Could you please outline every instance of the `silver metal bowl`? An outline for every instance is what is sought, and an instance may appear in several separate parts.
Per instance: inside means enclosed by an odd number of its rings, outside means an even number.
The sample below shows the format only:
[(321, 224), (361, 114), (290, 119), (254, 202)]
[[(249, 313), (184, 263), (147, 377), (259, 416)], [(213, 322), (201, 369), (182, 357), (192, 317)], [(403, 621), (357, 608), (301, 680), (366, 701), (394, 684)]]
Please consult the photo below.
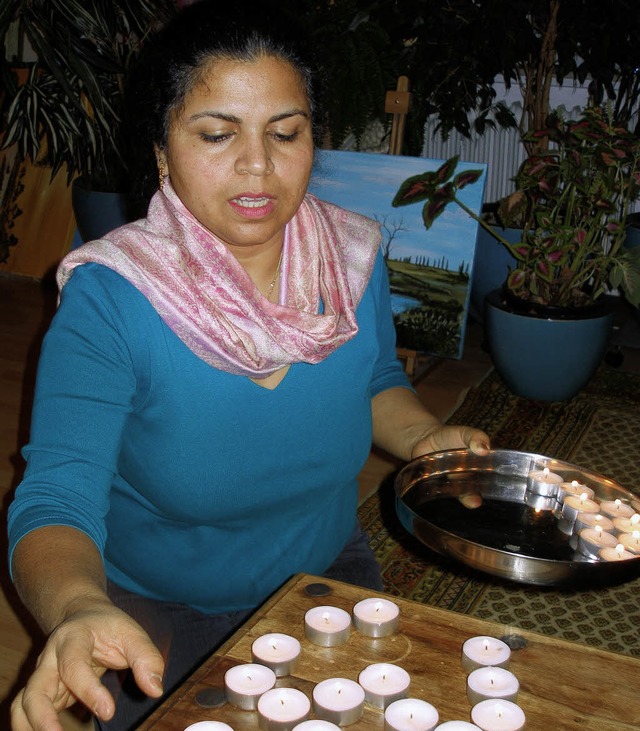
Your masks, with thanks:
[[(640, 575), (640, 556), (626, 561), (602, 561), (578, 551), (576, 535), (561, 517), (555, 500), (537, 496), (527, 489), (527, 477), (531, 471), (547, 467), (568, 482), (575, 480), (592, 488), (598, 501), (619, 499), (632, 505), (640, 513), (640, 498), (611, 479), (573, 464), (531, 453), (507, 450), (493, 450), (485, 456), (474, 455), (467, 450), (450, 450), (420, 457), (407, 464), (398, 474), (395, 481), (396, 511), (404, 528), (426, 546), (439, 553), (453, 558), (472, 568), (506, 579), (522, 583), (545, 586), (566, 585), (593, 585), (620, 583)], [(475, 502), (479, 507), (466, 507)]]

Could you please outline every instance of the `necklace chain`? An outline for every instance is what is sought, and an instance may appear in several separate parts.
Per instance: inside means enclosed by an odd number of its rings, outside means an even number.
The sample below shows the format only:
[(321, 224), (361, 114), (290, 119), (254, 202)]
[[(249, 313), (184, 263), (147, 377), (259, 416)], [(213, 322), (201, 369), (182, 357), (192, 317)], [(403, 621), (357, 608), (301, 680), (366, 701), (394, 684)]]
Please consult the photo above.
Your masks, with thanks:
[(281, 266), (283, 254), (283, 250), (282, 248), (274, 276), (270, 283), (268, 291), (266, 298), (270, 300), (275, 287), (276, 281), (280, 273)]

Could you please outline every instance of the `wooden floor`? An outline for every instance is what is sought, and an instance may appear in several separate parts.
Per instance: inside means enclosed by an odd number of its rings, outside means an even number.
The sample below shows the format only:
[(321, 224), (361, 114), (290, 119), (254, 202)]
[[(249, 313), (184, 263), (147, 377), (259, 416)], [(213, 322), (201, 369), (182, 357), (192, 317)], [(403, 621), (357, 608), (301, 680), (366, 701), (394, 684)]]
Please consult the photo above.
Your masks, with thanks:
[[(42, 336), (55, 310), (56, 294), (52, 284), (45, 285), (33, 280), (0, 276), (0, 494), (2, 498), (2, 524), (6, 527), (6, 512), (14, 489), (23, 470), (20, 450), (28, 438), (30, 413), (36, 366)], [(6, 530), (0, 530), (2, 545), (0, 566), (0, 730), (9, 729), (9, 701), (21, 686), (33, 667), (41, 641), (38, 631), (19, 603), (9, 579), (6, 564)], [(479, 325), (471, 323), (467, 331), (465, 354), (461, 360), (442, 360), (430, 365), (417, 385), (420, 395), (435, 413), (445, 419), (459, 402), (468, 388), (483, 378), (490, 366), (489, 358), (481, 347)], [(370, 494), (397, 465), (384, 455), (373, 453), (361, 475), (361, 497)], [(84, 731), (93, 727), (88, 720), (80, 721), (68, 712), (64, 717), (65, 731)]]

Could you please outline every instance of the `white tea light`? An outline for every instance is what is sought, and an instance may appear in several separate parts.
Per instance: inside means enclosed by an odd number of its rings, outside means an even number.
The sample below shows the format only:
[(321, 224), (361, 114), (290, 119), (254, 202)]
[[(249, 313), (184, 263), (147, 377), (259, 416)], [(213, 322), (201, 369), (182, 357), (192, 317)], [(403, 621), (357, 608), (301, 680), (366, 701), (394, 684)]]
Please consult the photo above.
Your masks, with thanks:
[(366, 667), (358, 676), (358, 682), (364, 690), (366, 702), (375, 707), (384, 709), (393, 702), (406, 697), (410, 683), (410, 677), (408, 672), (399, 666), (389, 663), (376, 663)]
[(636, 555), (628, 551), (626, 551), (623, 544), (618, 544), (613, 548), (602, 548), (599, 553), (599, 558), (605, 561), (615, 561), (628, 560), (636, 557)]
[(615, 536), (603, 530), (599, 524), (592, 528), (583, 529), (579, 534), (578, 539), (578, 550), (583, 554), (589, 556), (597, 556), (600, 550), (606, 547), (613, 548), (617, 545), (618, 541)]
[(255, 710), (260, 696), (267, 691), (273, 688), (276, 682), (276, 674), (264, 665), (247, 663), (235, 666), (227, 670), (224, 676), (225, 695), (229, 703), (244, 710)]
[(520, 731), (525, 728), (526, 717), (522, 709), (513, 702), (501, 700), (485, 700), (473, 706), (471, 710), (471, 720), (484, 731)]
[(503, 668), (490, 666), (477, 668), (468, 675), (467, 682), (467, 697), (472, 706), (489, 698), (508, 700), (516, 703), (519, 687), (519, 681), (513, 673)]
[(479, 727), (472, 723), (460, 720), (451, 720), (443, 723), (436, 727), (436, 731), (482, 731)]
[(595, 493), (593, 489), (583, 484), (576, 480), (572, 480), (571, 482), (563, 482), (558, 488), (557, 499), (560, 503), (569, 495), (575, 495), (579, 496), (585, 493), (589, 499), (595, 499)]
[(232, 727), (225, 723), (216, 721), (200, 721), (186, 727), (183, 731), (234, 731)]
[(439, 718), (439, 713), (433, 705), (423, 700), (412, 698), (405, 698), (393, 702), (384, 710), (384, 731), (432, 731), (437, 725)]
[(270, 633), (257, 638), (252, 645), (251, 650), (253, 662), (264, 665), (272, 669), (277, 677), (283, 677), (291, 674), (301, 651), (300, 642), (295, 638), (285, 634), (277, 633)]
[(574, 529), (578, 534), (581, 530), (588, 528), (594, 528), (599, 525), (603, 531), (610, 532), (614, 531), (614, 524), (611, 519), (599, 513), (591, 513), (579, 512), (575, 520)]
[(563, 478), (559, 475), (550, 471), (547, 466), (542, 470), (535, 470), (530, 472), (527, 477), (527, 490), (541, 496), (552, 497), (556, 498), (559, 487), (563, 482)]
[(340, 731), (340, 727), (337, 725), (328, 721), (317, 719), (309, 719), (295, 726), (292, 731)]
[(360, 719), (364, 711), (365, 691), (359, 684), (352, 680), (343, 678), (332, 678), (320, 682), (313, 688), (313, 705), (315, 714), (321, 719), (343, 726), (353, 723)]
[(634, 531), (631, 533), (625, 533), (618, 536), (618, 542), (623, 545), (624, 549), (636, 555), (640, 555), (640, 531)]
[(570, 521), (575, 521), (580, 512), (591, 513), (596, 513), (600, 512), (600, 505), (595, 501), (589, 498), (584, 491), (580, 496), (574, 495), (570, 495), (565, 498), (562, 504), (562, 517)]
[(257, 705), (258, 717), (258, 725), (261, 731), (290, 731), (297, 724), (307, 719), (310, 712), (311, 704), (305, 693), (293, 688), (274, 688), (264, 693), (260, 698)]
[(393, 634), (397, 631), (400, 611), (398, 605), (391, 601), (383, 598), (368, 598), (357, 603), (353, 608), (353, 624), (357, 631), (367, 636), (376, 638), (385, 637)]
[(613, 529), (619, 533), (631, 533), (635, 530), (640, 530), (640, 514), (634, 513), (631, 517), (627, 518), (626, 517), (614, 518), (612, 522), (613, 526)]
[(477, 636), (468, 639), (463, 643), (462, 650), (462, 664), (464, 669), (469, 672), (479, 667), (486, 666), (491, 666), (507, 668), (510, 659), (511, 651), (508, 645), (502, 640), (489, 636)]
[(308, 610), (305, 615), (305, 636), (314, 644), (326, 647), (331, 647), (343, 644), (349, 639), (351, 625), (351, 617), (349, 613), (339, 608), (330, 606), (318, 606)]
[(603, 501), (601, 504), (601, 512), (612, 518), (620, 517), (625, 518), (629, 518), (633, 515), (635, 511), (633, 507), (619, 499), (616, 499), (612, 501)]

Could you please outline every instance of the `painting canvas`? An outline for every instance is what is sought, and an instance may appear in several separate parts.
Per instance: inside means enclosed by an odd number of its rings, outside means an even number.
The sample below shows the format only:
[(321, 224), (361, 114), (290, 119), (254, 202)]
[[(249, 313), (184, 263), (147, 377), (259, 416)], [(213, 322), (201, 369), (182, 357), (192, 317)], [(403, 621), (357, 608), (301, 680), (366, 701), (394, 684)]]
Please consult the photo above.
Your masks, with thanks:
[[(402, 182), (408, 177), (439, 168), (445, 160), (371, 153), (319, 150), (309, 190), (318, 197), (375, 219), (380, 223), (383, 237), (382, 246), (388, 270), (392, 295), (392, 304), (398, 347), (442, 357), (461, 358), (463, 348), (478, 223), (454, 203), (450, 204), (428, 231), (423, 224), (421, 204), (392, 208), (392, 201)], [(483, 171), (479, 181), (459, 191), (459, 198), (472, 211), (480, 213), (486, 177), (486, 164), (460, 162), (456, 172), (471, 169)]]

